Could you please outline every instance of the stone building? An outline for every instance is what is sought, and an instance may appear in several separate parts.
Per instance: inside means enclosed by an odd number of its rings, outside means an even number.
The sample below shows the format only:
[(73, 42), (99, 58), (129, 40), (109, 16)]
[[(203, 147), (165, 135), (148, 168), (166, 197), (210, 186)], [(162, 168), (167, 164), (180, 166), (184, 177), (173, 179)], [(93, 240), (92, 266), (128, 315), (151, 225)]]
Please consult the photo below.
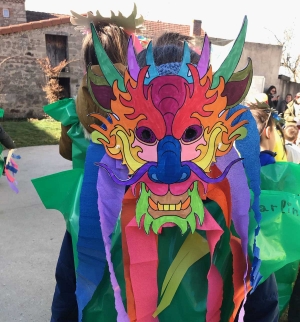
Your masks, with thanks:
[[(0, 107), (5, 109), (5, 118), (16, 118), (43, 117), (44, 113), (42, 107), (48, 103), (42, 88), (46, 83), (46, 77), (37, 60), (48, 57), (54, 67), (61, 61), (65, 59), (72, 62), (59, 74), (59, 83), (64, 89), (64, 97), (72, 97), (76, 95), (84, 70), (81, 60), (81, 48), (83, 36), (70, 22), (70, 16), (36, 12), (25, 11), (25, 0), (0, 0), (0, 43)], [(190, 35), (192, 26), (186, 25), (169, 24), (160, 22), (145, 21), (146, 29), (144, 36), (151, 37), (157, 33), (164, 31), (175, 31)], [(201, 32), (201, 21), (196, 21), (197, 30)]]
[[(291, 93), (294, 95), (298, 92), (300, 92), (300, 83), (293, 82), (289, 77), (281, 76), (281, 69), (282, 45), (261, 44), (263, 43), (246, 42), (238, 65), (236, 70), (241, 70), (247, 65), (248, 57), (251, 58), (253, 65), (253, 78), (251, 87), (248, 94), (265, 91), (272, 85), (276, 86), (277, 92), (280, 96), (280, 100), (285, 98), (286, 94)], [(228, 40), (210, 37), (210, 40), (213, 45), (219, 45), (221, 49), (223, 46), (226, 53), (229, 51), (224, 48), (232, 43), (232, 40)]]
[[(3, 1), (10, 10), (12, 21), (14, 23), (4, 27), (0, 27), (0, 107), (4, 108), (6, 118), (43, 117), (43, 105), (48, 103), (42, 88), (46, 83), (46, 77), (37, 60), (48, 57), (53, 65), (51, 66), (56, 66), (60, 61), (66, 59), (73, 62), (59, 76), (59, 83), (64, 89), (65, 97), (76, 95), (77, 88), (83, 73), (82, 67), (80, 63), (80, 52), (83, 36), (70, 25), (70, 16), (54, 15), (25, 11), (24, 6), (24, 1), (16, 0)], [(27, 20), (23, 23), (14, 24), (19, 18), (13, 16), (16, 13), (15, 6), (19, 7), (19, 2), (23, 2), (23, 9)], [(0, 23), (2, 26), (7, 24), (7, 18), (3, 19), (1, 16)], [(18, 17), (22, 15), (18, 12)]]
[(25, 4), (25, 0), (13, 0), (15, 1), (7, 0), (0, 0), (0, 26), (5, 26), (24, 23), (27, 22), (26, 17)]

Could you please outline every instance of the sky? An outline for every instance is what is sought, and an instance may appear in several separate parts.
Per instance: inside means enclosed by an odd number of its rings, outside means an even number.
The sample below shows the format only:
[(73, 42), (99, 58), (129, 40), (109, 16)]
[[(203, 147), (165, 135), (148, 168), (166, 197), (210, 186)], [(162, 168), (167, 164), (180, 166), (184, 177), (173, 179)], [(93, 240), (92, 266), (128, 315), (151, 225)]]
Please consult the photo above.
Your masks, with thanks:
[[(207, 32), (208, 36), (229, 39), (234, 39), (237, 35), (241, 27), (244, 16), (247, 15), (248, 19), (248, 29), (246, 41), (262, 43), (278, 44), (273, 34), (282, 39), (284, 29), (292, 27), (296, 30), (299, 30), (299, 35), (295, 35), (300, 43), (300, 21), (296, 15), (298, 10), (293, 10), (294, 4), (294, 0), (277, 1), (253, 0), (248, 2), (241, 0), (179, 0), (175, 1), (163, 0), (153, 0), (149, 1), (141, 0), (107, 0), (103, 1), (91, 0), (53, 0), (49, 1), (33, 0), (26, 0), (25, 5), (27, 10), (55, 13), (61, 13), (70, 14), (70, 10), (80, 13), (99, 10), (102, 15), (108, 15), (110, 9), (116, 12), (119, 10), (125, 15), (129, 15), (132, 10), (134, 1), (137, 4), (138, 12), (143, 15), (145, 20), (150, 20), (176, 23), (181, 24), (191, 24), (194, 19), (202, 20), (202, 28)], [(284, 7), (280, 7), (284, 2)]]

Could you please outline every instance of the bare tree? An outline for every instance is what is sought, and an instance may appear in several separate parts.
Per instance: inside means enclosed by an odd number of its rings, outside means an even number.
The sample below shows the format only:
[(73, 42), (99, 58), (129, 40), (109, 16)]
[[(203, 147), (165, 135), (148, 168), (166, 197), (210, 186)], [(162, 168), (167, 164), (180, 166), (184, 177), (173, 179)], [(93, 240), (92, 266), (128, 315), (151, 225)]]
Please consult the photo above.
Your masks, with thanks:
[(66, 66), (72, 62), (76, 61), (77, 60), (67, 61), (65, 60), (60, 62), (57, 66), (53, 67), (51, 65), (49, 58), (47, 57), (48, 58), (39, 59), (37, 60), (41, 67), (46, 77), (46, 85), (42, 87), (43, 91), (46, 93), (46, 97), (49, 103), (53, 103), (57, 101), (61, 98), (61, 94), (63, 90), (63, 88), (59, 83), (59, 76), (61, 72)]
[(269, 30), (274, 36), (278, 43), (278, 44), (282, 46), (282, 52), (281, 65), (285, 67), (292, 75), (293, 77), (293, 81), (298, 82), (300, 82), (300, 50), (299, 45), (295, 40), (295, 31), (294, 27), (290, 27), (285, 29), (282, 37), (279, 37), (274, 33), (270, 30)]

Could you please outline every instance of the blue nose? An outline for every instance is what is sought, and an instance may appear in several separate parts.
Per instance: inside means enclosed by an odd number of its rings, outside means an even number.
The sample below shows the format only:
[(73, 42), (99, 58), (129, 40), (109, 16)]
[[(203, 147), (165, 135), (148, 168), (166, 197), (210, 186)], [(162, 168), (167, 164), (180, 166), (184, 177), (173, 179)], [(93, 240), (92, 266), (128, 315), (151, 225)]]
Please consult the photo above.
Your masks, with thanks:
[(181, 146), (178, 140), (171, 136), (167, 136), (159, 142), (157, 150), (158, 158), (157, 166), (151, 166), (148, 171), (148, 175), (152, 182), (169, 184), (182, 182), (186, 180), (190, 177), (191, 171), (187, 165), (181, 166)]

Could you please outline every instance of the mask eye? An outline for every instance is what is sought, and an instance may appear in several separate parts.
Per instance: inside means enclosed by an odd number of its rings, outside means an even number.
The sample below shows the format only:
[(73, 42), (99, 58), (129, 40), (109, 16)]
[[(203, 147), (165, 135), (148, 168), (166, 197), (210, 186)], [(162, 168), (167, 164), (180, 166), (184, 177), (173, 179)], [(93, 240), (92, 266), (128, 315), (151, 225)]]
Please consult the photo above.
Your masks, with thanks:
[(196, 140), (202, 136), (203, 132), (203, 127), (199, 125), (190, 125), (185, 131), (181, 138), (183, 142), (188, 143), (192, 142)]
[(146, 127), (143, 126), (136, 129), (136, 135), (137, 139), (144, 143), (149, 144), (153, 144), (155, 143), (157, 139), (153, 131), (150, 129)]

